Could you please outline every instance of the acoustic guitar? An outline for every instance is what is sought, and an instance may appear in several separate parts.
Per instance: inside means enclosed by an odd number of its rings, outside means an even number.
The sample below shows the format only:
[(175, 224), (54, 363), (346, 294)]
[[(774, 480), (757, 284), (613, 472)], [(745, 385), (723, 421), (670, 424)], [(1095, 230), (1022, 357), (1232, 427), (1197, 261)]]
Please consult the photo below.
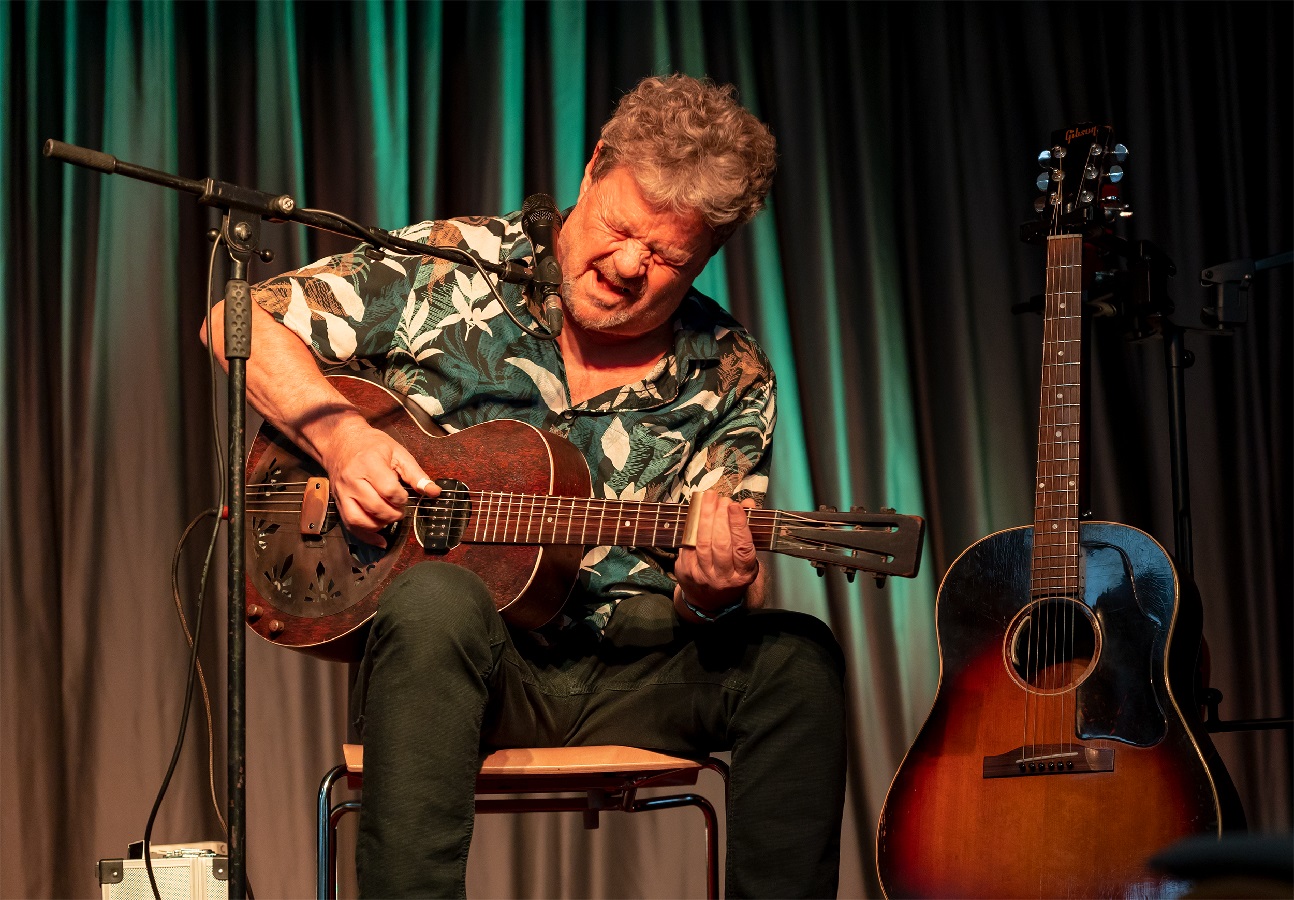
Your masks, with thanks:
[(877, 838), (878, 875), (889, 897), (1164, 897), (1182, 890), (1146, 865), (1152, 854), (1184, 836), (1244, 827), (1238, 796), (1201, 724), (1193, 690), (1201, 641), (1201, 610), (1198, 595), (1154, 537), (1124, 524), (1080, 520), (1084, 244), (1099, 239), (1122, 206), (1116, 193), (1125, 151), (1107, 126), (1084, 125), (1053, 133), (1052, 149), (1041, 154), (1043, 196), (1036, 206), (1046, 226), (1046, 278), (1042, 377), (1034, 524), (991, 534), (965, 550), (949, 569), (937, 594), (936, 616), (941, 672), (933, 707), (893, 780), (880, 817)]
[[(364, 413), (369, 423), (391, 435), (411, 452), (442, 490), (436, 499), (412, 494), (404, 518), (385, 529), (386, 550), (355, 541), (338, 518), (323, 469), (274, 428), (264, 424), (253, 441), (246, 465), (247, 624), (272, 643), (341, 662), (359, 657), (382, 588), (409, 565), (437, 559), (473, 570), (489, 588), (506, 622), (534, 629), (556, 616), (574, 585), (586, 547), (607, 545), (673, 549), (690, 545), (689, 504), (592, 499), (589, 466), (579, 451), (562, 437), (514, 420), (493, 420), (445, 436), (422, 410), (381, 386), (361, 378), (335, 374), (332, 383)], [(825, 507), (812, 513), (753, 509), (746, 514), (758, 549), (804, 558), (819, 568), (840, 567), (851, 579), (856, 571), (908, 577), (917, 574), (924, 531), (924, 520), (889, 510), (837, 512)]]

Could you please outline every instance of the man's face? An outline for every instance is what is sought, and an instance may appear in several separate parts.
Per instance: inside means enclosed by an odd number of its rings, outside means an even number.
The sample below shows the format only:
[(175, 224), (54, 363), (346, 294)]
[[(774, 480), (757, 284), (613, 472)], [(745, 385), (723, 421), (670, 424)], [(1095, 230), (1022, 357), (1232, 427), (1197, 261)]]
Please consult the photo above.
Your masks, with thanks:
[(562, 294), (566, 312), (580, 328), (607, 337), (634, 338), (648, 333), (669, 321), (685, 293), (711, 256), (712, 232), (698, 213), (681, 214), (657, 209), (645, 199), (630, 171), (618, 165), (596, 182), (586, 173), (578, 203), (563, 225), (557, 245), (557, 255), (563, 274)]

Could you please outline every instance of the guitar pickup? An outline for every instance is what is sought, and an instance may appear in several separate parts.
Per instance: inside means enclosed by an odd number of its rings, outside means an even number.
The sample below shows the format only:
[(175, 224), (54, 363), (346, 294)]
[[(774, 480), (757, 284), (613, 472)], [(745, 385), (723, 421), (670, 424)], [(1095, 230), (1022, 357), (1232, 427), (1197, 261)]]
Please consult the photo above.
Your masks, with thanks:
[(307, 480), (301, 508), (299, 525), (301, 536), (308, 538), (317, 538), (323, 534), (329, 503), (330, 494), (329, 479), (322, 477), (312, 477)]

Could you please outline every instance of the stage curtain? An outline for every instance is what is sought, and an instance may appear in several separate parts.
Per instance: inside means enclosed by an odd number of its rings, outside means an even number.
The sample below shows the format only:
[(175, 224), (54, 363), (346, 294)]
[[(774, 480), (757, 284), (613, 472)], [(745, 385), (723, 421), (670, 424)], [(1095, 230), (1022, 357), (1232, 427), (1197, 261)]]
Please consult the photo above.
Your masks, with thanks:
[[(29, 2), (0, 3), (0, 750), (0, 896), (97, 896), (92, 864), (140, 838), (178, 728), (188, 652), (170, 595), (171, 558), (185, 523), (218, 504), (225, 392), (198, 340), (215, 215), (189, 195), (59, 164), (40, 156), (47, 137), (84, 145), (148, 167), (278, 192), (386, 229), (437, 216), (504, 213), (538, 190), (571, 204), (599, 129), (619, 97), (646, 74), (679, 71), (732, 83), (779, 138), (779, 174), (766, 211), (714, 258), (697, 283), (752, 328), (779, 372), (779, 422), (771, 501), (782, 508), (885, 506), (926, 517), (929, 529), (920, 577), (878, 585), (775, 560), (775, 604), (820, 615), (848, 655), (850, 761), (840, 895), (877, 896), (874, 831), (887, 786), (934, 698), (940, 671), (933, 613), (940, 576), (966, 546), (994, 531), (1031, 523), (1041, 320), (1011, 309), (1043, 291), (1043, 253), (1018, 238), (1036, 195), (1037, 157), (1053, 130), (1086, 121), (1111, 123), (1129, 149), (1127, 238), (1150, 241), (1176, 262), (1174, 322), (1199, 328), (1203, 267), (1291, 250), (1291, 6), (1287, 3), (1135, 3), (1115, 4), (631, 2)], [(1248, 297), (1248, 321), (1227, 335), (1187, 332), (1195, 365), (1186, 373), (1195, 577), (1203, 598), (1212, 676), (1229, 719), (1291, 713), (1291, 292), (1288, 266), (1258, 273)], [(315, 791), (346, 735), (346, 669), (248, 638), (247, 874), (260, 897), (313, 895)], [(703, 893), (700, 817), (684, 810), (604, 818), (596, 832), (571, 815), (481, 818), (468, 871), (471, 896), (694, 896)], [(1140, 527), (1174, 550), (1164, 349), (1156, 337), (1130, 342), (1116, 320), (1097, 320), (1093, 340), (1090, 464), (1093, 516)], [(168, 843), (220, 838), (211, 785), (224, 805), (224, 543), (218, 544), (207, 594), (202, 655), (215, 713), (213, 779), (200, 703), (153, 840)], [(1257, 831), (1289, 831), (1291, 744), (1287, 730), (1215, 736)], [(263, 278), (349, 245), (294, 225), (265, 225), (263, 243), (276, 257), (252, 273)], [(192, 535), (179, 569), (190, 624), (211, 520)]]

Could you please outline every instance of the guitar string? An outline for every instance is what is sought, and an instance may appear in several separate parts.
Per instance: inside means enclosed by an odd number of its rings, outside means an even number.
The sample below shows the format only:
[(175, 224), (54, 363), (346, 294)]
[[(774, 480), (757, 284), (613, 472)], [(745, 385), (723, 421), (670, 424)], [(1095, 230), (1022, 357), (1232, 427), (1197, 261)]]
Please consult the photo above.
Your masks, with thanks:
[[(470, 509), (451, 511), (448, 525), (451, 529), (459, 523), (475, 522), (479, 507), (485, 507), (483, 519), (495, 512), (494, 532), (513, 530), (516, 537), (520, 538), (521, 518), (525, 518), (527, 538), (534, 533), (534, 518), (537, 513), (543, 518), (552, 512), (561, 516), (561, 521), (550, 523), (555, 537), (559, 524), (569, 524), (568, 532), (579, 526), (582, 537), (587, 537), (591, 518), (604, 520), (611, 504), (631, 502), (643, 512), (634, 514), (636, 521), (631, 525), (616, 527), (607, 539), (612, 540), (625, 528), (632, 529), (636, 538), (648, 509), (654, 510), (652, 534), (676, 529), (686, 520), (690, 506), (686, 504), (612, 500), (608, 498), (571, 498), (546, 495), (467, 491), (467, 499), (478, 498)], [(276, 513), (285, 517), (298, 517), (305, 491), (284, 491), (281, 487), (305, 485), (306, 481), (248, 485), (248, 492), (261, 492), (261, 500), (248, 500), (247, 511), (267, 516)], [(776, 520), (778, 510), (749, 510), (748, 520), (753, 535), (770, 538), (767, 550), (778, 547)], [(443, 512), (427, 515), (422, 511), (442, 498), (453, 501), (462, 491), (445, 491), (437, 498), (419, 497), (405, 507), (406, 517), (411, 511), (421, 521), (433, 526), (446, 524)], [(782, 511), (782, 519), (803, 523), (822, 531), (848, 533), (854, 528), (853, 523), (824, 521), (807, 514)], [(799, 549), (832, 549), (836, 544), (804, 537), (785, 535), (785, 547)], [(336, 519), (336, 506), (330, 498), (321, 525), (321, 532)], [(501, 497), (510, 505), (518, 503), (517, 518), (499, 511)], [(560, 500), (572, 500), (572, 509), (562, 514)], [(478, 524), (474, 537), (478, 539), (488, 526)], [(546, 508), (551, 500), (558, 500), (558, 509), (550, 511)], [(541, 522), (538, 531), (540, 537), (549, 523)], [(576, 525), (577, 503), (582, 521)], [(661, 519), (661, 511), (675, 519)], [(607, 533), (597, 528), (594, 537)], [(623, 506), (616, 521), (624, 517)], [(595, 504), (599, 507), (596, 514), (591, 510)]]
[[(1046, 648), (1041, 662), (1044, 693), (1040, 701), (1039, 720), (1037, 724), (1039, 734), (1040, 756), (1044, 756), (1052, 733), (1050, 726), (1054, 700), (1056, 665), (1055, 593), (1046, 599), (1044, 610), (1045, 623), (1044, 639)], [(1062, 353), (1057, 344), (1063, 316), (1060, 309), (1065, 306), (1064, 281), (1066, 275), (1064, 250), (1067, 238), (1059, 237), (1054, 243), (1052, 295), (1051, 300), (1052, 306), (1049, 327), (1046, 370), (1049, 382), (1053, 383), (1057, 380), (1058, 352)], [(1053, 406), (1048, 398), (1046, 426), (1049, 430), (1046, 436), (1050, 452), (1050, 474), (1054, 481), (1064, 469), (1063, 454), (1064, 449), (1059, 443), (1061, 436), (1058, 432)], [(1054, 515), (1050, 521), (1051, 529), (1057, 530), (1062, 520)], [(1046, 535), (1048, 542), (1054, 542), (1054, 535)]]
[[(1058, 322), (1058, 329), (1063, 329), (1067, 338), (1072, 338), (1073, 325), (1081, 313), (1076, 286), (1076, 275), (1081, 285), (1081, 238), (1070, 236), (1062, 240), (1067, 257), (1062, 261), (1066, 266), (1062, 272), (1063, 299), (1071, 305), (1066, 316), (1062, 316)], [(1063, 531), (1064, 553), (1077, 555), (1077, 491), (1067, 490), (1066, 495), (1067, 506), (1064, 511)], [(1068, 752), (1072, 746), (1073, 725), (1066, 721), (1069, 691), (1061, 691), (1058, 696), (1059, 713), (1057, 726), (1063, 737), (1061, 742), (1062, 752)], [(1063, 684), (1067, 673), (1072, 671), (1072, 617), (1063, 635), (1065, 646), (1061, 647), (1061, 657), (1057, 662), (1057, 681)], [(1066, 444), (1066, 458), (1063, 464), (1067, 481), (1073, 481), (1075, 489), (1078, 481), (1072, 444)], [(1076, 595), (1077, 583), (1067, 585), (1064, 593), (1065, 611), (1072, 616), (1074, 603), (1079, 599)], [(1062, 615), (1060, 620), (1065, 621), (1067, 617)], [(1080, 361), (1070, 360), (1071, 365)], [(1061, 671), (1062, 663), (1065, 671)]]
[[(595, 527), (593, 535), (588, 535), (590, 521), (596, 517), (601, 524), (613, 503), (622, 505), (617, 521), (624, 519), (624, 503), (633, 502), (638, 509), (654, 509), (653, 526), (649, 536), (669, 532), (676, 538), (691, 508), (685, 504), (610, 500), (603, 498), (571, 498), (501, 492), (467, 492), (467, 498), (478, 497), (478, 502), (473, 508), (445, 513), (442, 506), (431, 516), (423, 512), (427, 507), (436, 508), (438, 499), (419, 497), (405, 509), (414, 512), (415, 520), (432, 527), (445, 527), (447, 531), (462, 522), (465, 531), (469, 523), (479, 522), (468, 539), (483, 543), (488, 535), (497, 539), (501, 530), (505, 543), (556, 543), (561, 524), (567, 524), (567, 543), (579, 545), (670, 546), (670, 542), (642, 541), (621, 541), (622, 526), (609, 533)], [(784, 534), (785, 526), (777, 520), (792, 524), (799, 522), (824, 532), (851, 533), (853, 525), (847, 522), (828, 522), (803, 513), (757, 509), (747, 511), (750, 530), (760, 549), (781, 552), (818, 550), (829, 553), (848, 569), (847, 560), (857, 556), (836, 541)], [(300, 503), (286, 498), (297, 493), (277, 491), (266, 501), (248, 503), (248, 511), (271, 517), (299, 518)], [(322, 534), (336, 519), (336, 507), (330, 500), (319, 529)], [(572, 508), (559, 515), (561, 500), (572, 500)], [(452, 500), (463, 491), (444, 491), (440, 496)], [(559, 510), (547, 510), (549, 500), (559, 500)], [(578, 542), (568, 540), (577, 527), (581, 535)], [(536, 536), (534, 516), (538, 513), (542, 519)], [(637, 523), (629, 526), (635, 539), (639, 538)], [(492, 526), (487, 524), (491, 512), (497, 510)], [(551, 531), (551, 540), (543, 540), (545, 530)], [(524, 522), (526, 541), (520, 540)], [(505, 539), (510, 528), (514, 539)], [(582, 521), (576, 521), (576, 505)], [(274, 485), (256, 485), (271, 489)]]
[[(1022, 625), (1025, 629), (1026, 648), (1024, 678), (1026, 687), (1023, 699), (1021, 754), (1023, 759), (1031, 759), (1035, 756), (1030, 725), (1033, 700), (1030, 686), (1035, 684), (1036, 674), (1036, 659), (1035, 636), (1040, 634), (1041, 607), (1036, 604)], [(1042, 376), (1039, 429), (1039, 477), (1044, 484), (1048, 476), (1041, 432), (1045, 424), (1047, 380), (1047, 369), (1044, 365)], [(1045, 299), (1047, 304), (1051, 304), (1053, 271), (1052, 264), (1052, 242), (1049, 238), (1047, 246), (1046, 290)], [(1031, 579), (1036, 578), (1039, 567), (1036, 552), (1042, 537), (1037, 533), (1043, 520), (1036, 510), (1033, 546), (1035, 553), (1031, 567)], [(1044, 318), (1044, 356), (1046, 345), (1046, 332), (1050, 319), (1049, 315)]]
[[(1061, 752), (1068, 752), (1071, 729), (1065, 727), (1068, 693), (1065, 689), (1072, 655), (1068, 648), (1070, 629), (1065, 627), (1068, 613), (1072, 610), (1072, 585), (1064, 578), (1059, 595), (1059, 607), (1054, 600), (1050, 605), (1052, 622), (1048, 623), (1052, 654), (1049, 660), (1049, 694), (1046, 730), (1049, 735), (1059, 732)], [(1075, 361), (1061, 359), (1072, 341), (1071, 328), (1074, 316), (1074, 293), (1072, 289), (1076, 267), (1081, 267), (1081, 259), (1075, 261), (1073, 253), (1076, 238), (1069, 236), (1059, 239), (1059, 279), (1055, 330), (1052, 336), (1052, 373), (1064, 372)], [(1063, 557), (1071, 555), (1071, 526), (1074, 514), (1069, 477), (1073, 472), (1073, 443), (1059, 419), (1060, 409), (1052, 404), (1052, 428), (1058, 442), (1055, 455), (1059, 468), (1056, 477), (1065, 479), (1065, 503), (1053, 526), (1059, 525)]]
[[(540, 534), (567, 521), (583, 523), (572, 526), (587, 534), (592, 520), (604, 521), (612, 504), (626, 502), (593, 498), (575, 498), (511, 494), (507, 492), (469, 492), (469, 498), (477, 498), (470, 508), (445, 508), (437, 503), (440, 498), (419, 498), (405, 507), (406, 515), (413, 513), (419, 520), (433, 524), (474, 522), (479, 515), (486, 523), (493, 514), (494, 522), (477, 530), (512, 531), (519, 534), (524, 521), (528, 535), (536, 530), (534, 520), (537, 515), (544, 519), (537, 529)], [(653, 530), (662, 532), (686, 523), (689, 507), (684, 504), (634, 502), (637, 508), (654, 510)], [(274, 496), (248, 503), (248, 511), (267, 515), (280, 514), (284, 517), (298, 517), (301, 505), (292, 492), (276, 492)], [(801, 522), (821, 530), (847, 532), (854, 527), (851, 523), (823, 521), (808, 515), (783, 512), (783, 519)], [(749, 510), (748, 520), (753, 531), (772, 534), (777, 510)], [(547, 509), (548, 500), (572, 500), (571, 510)], [(336, 516), (336, 505), (330, 499), (325, 515), (325, 521)], [(615, 532), (627, 527), (637, 532), (641, 525), (616, 526)], [(456, 492), (445, 492), (441, 496), (454, 501)], [(633, 514), (638, 521), (646, 517), (647, 512)], [(594, 531), (608, 531), (604, 524)], [(622, 509), (616, 520), (625, 519)], [(435, 509), (435, 513), (427, 514), (426, 509)], [(662, 521), (665, 527), (655, 527)]]
[[(521, 509), (507, 514), (511, 523), (514, 512), (517, 519), (538, 513), (542, 515), (550, 513), (567, 517), (578, 514), (588, 519), (605, 517), (612, 504), (632, 502), (641, 512), (627, 514), (631, 517), (641, 518), (658, 510), (676, 516), (679, 521), (686, 521), (690, 505), (675, 503), (660, 503), (549, 495), (470, 491), (460, 500), (471, 504), (467, 510), (454, 509), (450, 515), (469, 517), (481, 511), (494, 515), (502, 505), (521, 504)], [(249, 502), (248, 511), (273, 512), (296, 515), (301, 507), (303, 492), (279, 491), (276, 485), (249, 485), (248, 490), (265, 489), (266, 497)], [(427, 507), (434, 508), (440, 500), (459, 500), (459, 491), (444, 491), (436, 498), (420, 497), (405, 505), (405, 515), (422, 513)], [(853, 527), (853, 523), (818, 519), (811, 515), (782, 511), (782, 517), (820, 527), (835, 526), (843, 529)], [(775, 519), (778, 510), (748, 510), (748, 519)], [(546, 509), (547, 501), (571, 501), (574, 507), (567, 511)], [(335, 503), (330, 499), (327, 507), (329, 514), (335, 513)], [(619, 518), (626, 515), (622, 508)]]
[[(1040, 427), (1050, 427), (1054, 430), (1054, 421), (1048, 422), (1048, 411), (1054, 409), (1051, 403), (1056, 373), (1048, 355), (1055, 350), (1054, 342), (1059, 301), (1056, 293), (1059, 274), (1056, 267), (1061, 242), (1054, 233), (1048, 240), (1046, 302), (1047, 306), (1044, 330), (1043, 405), (1040, 414)], [(1040, 462), (1044, 484), (1053, 484), (1056, 478), (1055, 457), (1057, 448), (1051, 445), (1049, 432), (1047, 443), (1043, 442), (1040, 434), (1039, 455), (1044, 456), (1043, 446), (1047, 447), (1046, 462)], [(1051, 536), (1045, 532), (1040, 536), (1037, 531), (1050, 520), (1052, 525), (1057, 524), (1053, 513), (1048, 517), (1036, 514), (1034, 542), (1035, 550), (1041, 543), (1051, 547)], [(1031, 755), (1037, 757), (1040, 732), (1045, 715), (1045, 701), (1040, 699), (1036, 705), (1034, 729), (1035, 746)], [(1049, 636), (1051, 597), (1050, 590), (1040, 598), (1040, 618), (1044, 619), (1042, 637)], [(1041, 813), (1043, 822), (1047, 821), (1047, 791), (1037, 792), (1041, 797)], [(1033, 570), (1045, 570), (1048, 563), (1035, 558)], [(1043, 867), (1039, 867), (1039, 896), (1043, 895)], [(1040, 652), (1040, 665), (1046, 654)], [(1059, 208), (1053, 207), (1054, 213), (1058, 216)], [(1037, 777), (1045, 777), (1044, 773), (1038, 772)], [(1040, 759), (1038, 765), (1044, 764)]]
[[(1073, 307), (1064, 321), (1066, 346), (1079, 345), (1080, 358), (1070, 360), (1070, 365), (1078, 365), (1081, 377), (1081, 331), (1074, 335), (1075, 325), (1081, 326), (1081, 244), (1077, 259), (1071, 244), (1066, 295)], [(1074, 583), (1067, 586), (1065, 645), (1063, 653), (1067, 673), (1077, 674), (1074, 656), (1076, 602), (1082, 602), (1076, 577)], [(1077, 468), (1078, 456), (1076, 452), (1068, 465), (1068, 471), (1074, 474), (1075, 490), (1066, 497), (1072, 502), (1066, 509), (1066, 552), (1077, 561), (1078, 547)], [(1071, 752), (1074, 746), (1074, 726), (1077, 709), (1077, 697), (1071, 712), (1069, 701), (1073, 691), (1065, 690), (1060, 697), (1060, 725), (1064, 738), (1063, 746), (1066, 753)], [(1078, 422), (1066, 424), (1072, 430), (1073, 438), (1066, 446), (1067, 451), (1075, 450), (1080, 451)], [(1081, 410), (1077, 410), (1075, 420), (1081, 418)]]

